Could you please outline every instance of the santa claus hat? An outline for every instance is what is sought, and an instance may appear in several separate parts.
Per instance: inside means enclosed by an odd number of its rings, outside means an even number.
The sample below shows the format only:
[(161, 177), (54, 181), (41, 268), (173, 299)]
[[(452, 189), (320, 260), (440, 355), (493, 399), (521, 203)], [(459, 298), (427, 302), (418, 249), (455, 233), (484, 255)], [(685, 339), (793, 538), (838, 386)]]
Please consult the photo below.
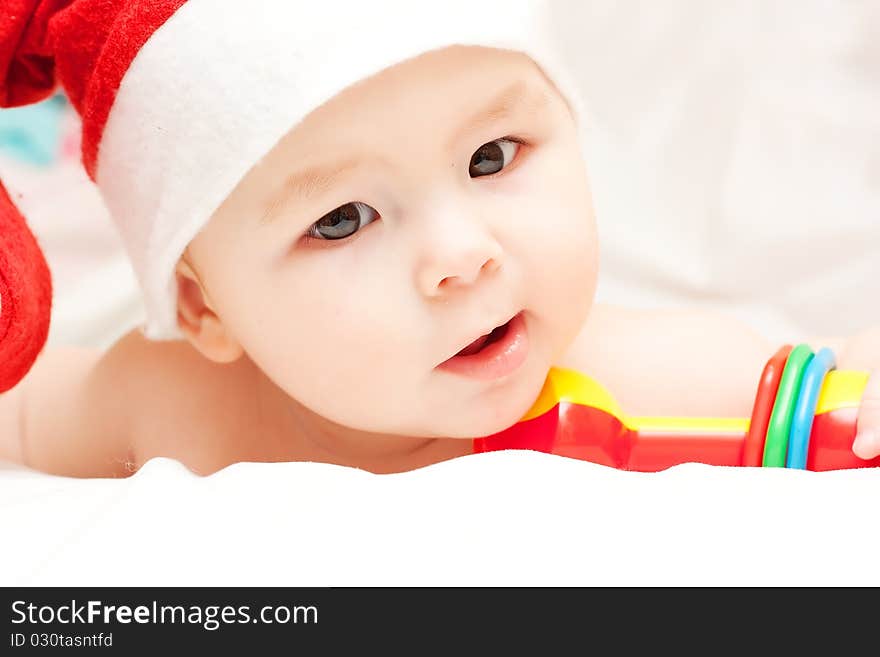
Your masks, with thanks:
[[(150, 339), (178, 339), (174, 266), (186, 246), (247, 172), (304, 116), (354, 82), (421, 53), (454, 44), (487, 46), (521, 51), (531, 56), (559, 89), (578, 117), (583, 110), (576, 88), (553, 46), (545, 0), (449, 0), (429, 4), (407, 0), (64, 0), (4, 0), (0, 13), (0, 106), (11, 107), (40, 101), (52, 94), (59, 82), (82, 119), (82, 161), (119, 229), (144, 297), (147, 319), (141, 330)], [(47, 339), (52, 294), (49, 271), (36, 241), (0, 183), (0, 392), (11, 387), (26, 374)]]

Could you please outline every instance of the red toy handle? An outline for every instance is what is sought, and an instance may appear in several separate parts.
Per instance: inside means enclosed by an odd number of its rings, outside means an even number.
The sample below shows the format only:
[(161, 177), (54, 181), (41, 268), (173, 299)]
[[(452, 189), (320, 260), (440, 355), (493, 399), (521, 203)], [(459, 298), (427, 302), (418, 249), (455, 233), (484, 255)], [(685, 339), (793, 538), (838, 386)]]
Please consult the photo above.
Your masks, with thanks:
[[(474, 440), (474, 452), (481, 452), (505, 449), (530, 449), (578, 459), (626, 470), (649, 472), (659, 471), (683, 463), (693, 462), (723, 466), (742, 466), (746, 433), (742, 431), (692, 434), (666, 432), (659, 430), (632, 430), (624, 426), (620, 420), (597, 408), (562, 402), (551, 412), (519, 423), (500, 433)], [(819, 471), (880, 466), (880, 457), (867, 461), (858, 458), (852, 451), (858, 408), (844, 408), (817, 416), (814, 421), (808, 455), (807, 470)]]
[[(529, 449), (578, 459), (625, 470), (655, 472), (680, 464), (692, 462), (723, 466), (748, 466), (744, 459), (749, 420), (739, 418), (694, 420), (689, 423), (685, 418), (677, 429), (674, 422), (663, 422), (664, 418), (649, 419), (636, 428), (627, 425), (619, 413), (609, 410), (607, 400), (591, 404), (574, 402), (565, 399), (567, 390), (546, 392), (553, 387), (548, 385), (542, 393), (546, 405), (548, 396), (557, 402), (544, 412), (536, 413), (501, 432), (474, 440), (474, 452), (481, 452), (505, 449)], [(858, 458), (852, 451), (858, 411), (857, 405), (847, 405), (816, 414), (811, 429), (807, 463), (807, 470), (820, 471), (880, 466), (880, 456), (868, 461)]]

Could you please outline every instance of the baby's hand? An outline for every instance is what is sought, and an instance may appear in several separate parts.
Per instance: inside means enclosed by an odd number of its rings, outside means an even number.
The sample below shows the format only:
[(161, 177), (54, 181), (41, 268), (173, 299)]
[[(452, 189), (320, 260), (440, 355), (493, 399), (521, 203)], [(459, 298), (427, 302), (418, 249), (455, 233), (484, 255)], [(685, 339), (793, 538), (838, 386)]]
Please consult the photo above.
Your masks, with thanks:
[(857, 424), (857, 433), (852, 447), (853, 451), (859, 458), (867, 460), (880, 456), (880, 368), (872, 372), (865, 388), (859, 410)]

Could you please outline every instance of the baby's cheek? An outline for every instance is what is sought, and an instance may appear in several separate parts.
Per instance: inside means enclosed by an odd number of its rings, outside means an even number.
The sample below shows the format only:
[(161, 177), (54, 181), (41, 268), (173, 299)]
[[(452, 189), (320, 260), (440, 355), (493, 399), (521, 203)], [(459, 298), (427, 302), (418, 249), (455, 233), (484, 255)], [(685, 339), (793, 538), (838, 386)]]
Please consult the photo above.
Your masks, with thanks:
[(572, 289), (590, 287), (593, 283), (598, 257), (595, 227), (591, 208), (576, 198), (558, 198), (546, 201), (540, 214), (536, 218), (536, 230), (526, 245), (532, 265), (544, 282), (555, 289)]
[(598, 248), (595, 229), (590, 208), (576, 203), (556, 203), (544, 217), (543, 239), (533, 241), (527, 276), (532, 306), (536, 314), (540, 316), (555, 342), (554, 350), (562, 350), (579, 332), (592, 305), (597, 283), (598, 269)]
[(296, 365), (277, 371), (277, 376), (285, 381), (284, 389), (308, 408), (337, 423), (365, 429), (382, 425), (381, 419), (395, 411), (394, 402), (399, 396), (394, 389), (410, 376), (405, 367), (409, 359), (405, 343), (395, 339), (396, 333), (382, 321), (386, 315), (382, 313), (355, 317), (337, 313), (331, 316), (311, 317), (314, 328), (304, 340), (289, 344), (284, 360)]

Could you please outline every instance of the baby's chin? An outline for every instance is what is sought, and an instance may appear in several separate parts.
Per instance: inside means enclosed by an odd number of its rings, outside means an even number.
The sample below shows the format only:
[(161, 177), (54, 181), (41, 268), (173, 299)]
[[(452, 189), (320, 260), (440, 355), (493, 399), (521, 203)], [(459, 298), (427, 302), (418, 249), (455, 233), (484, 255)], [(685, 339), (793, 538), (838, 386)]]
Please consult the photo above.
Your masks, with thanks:
[(529, 411), (538, 397), (546, 379), (549, 367), (543, 369), (534, 367), (513, 379), (506, 385), (484, 390), (480, 395), (462, 401), (453, 412), (443, 414), (442, 421), (424, 434), (436, 437), (458, 438), (462, 439), (485, 437), (504, 430), (520, 421)]

